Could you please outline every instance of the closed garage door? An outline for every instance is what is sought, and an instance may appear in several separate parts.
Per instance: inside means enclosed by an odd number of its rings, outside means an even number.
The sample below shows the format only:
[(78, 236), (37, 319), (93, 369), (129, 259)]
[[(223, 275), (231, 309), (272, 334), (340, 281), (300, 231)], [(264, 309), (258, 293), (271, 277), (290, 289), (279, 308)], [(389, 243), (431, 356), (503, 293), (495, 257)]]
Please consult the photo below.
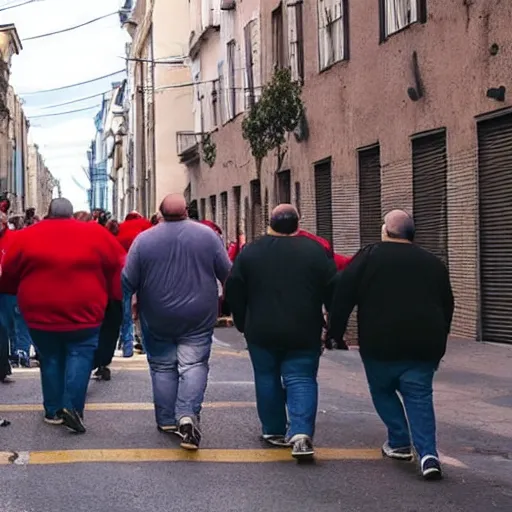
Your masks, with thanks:
[(481, 327), (483, 340), (487, 341), (512, 343), (512, 114), (478, 123), (479, 165), (480, 270), (481, 294)]
[(412, 143), (413, 175), (413, 212), (416, 228), (416, 243), (434, 254), (448, 264), (448, 234), (447, 211), (447, 167), (446, 144), (446, 132), (444, 130), (434, 133), (414, 137)]
[(316, 221), (317, 235), (326, 239), (332, 244), (333, 240), (333, 225), (332, 202), (332, 190), (331, 167), (331, 160), (315, 164), (315, 189), (316, 211)]

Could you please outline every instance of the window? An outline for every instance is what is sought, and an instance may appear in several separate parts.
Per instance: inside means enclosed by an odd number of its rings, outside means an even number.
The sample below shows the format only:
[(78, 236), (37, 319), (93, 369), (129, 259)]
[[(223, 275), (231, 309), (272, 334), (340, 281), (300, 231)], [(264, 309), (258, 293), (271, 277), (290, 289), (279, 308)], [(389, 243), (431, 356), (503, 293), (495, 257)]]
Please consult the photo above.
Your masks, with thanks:
[(200, 201), (200, 212), (199, 212), (201, 221), (206, 219), (206, 200), (205, 198), (201, 198)]
[(218, 95), (219, 111), (220, 115), (218, 120), (223, 125), (226, 120), (225, 100), (225, 96), (224, 79), (225, 81), (224, 72), (224, 62), (222, 61), (218, 63)]
[(280, 69), (285, 67), (284, 37), (283, 20), (283, 15), (282, 2), (272, 13), (272, 50), (273, 64), (274, 68)]
[(380, 0), (380, 36), (381, 42), (391, 35), (417, 22), (426, 23), (426, 0)]
[(303, 26), (303, 0), (292, 0), (292, 3), (288, 3), (288, 26), (289, 44), (290, 64), (292, 79), (302, 83), (304, 79), (304, 49)]
[(331, 159), (315, 164), (315, 181), (316, 225), (316, 234), (328, 240), (332, 245), (333, 239), (333, 222), (332, 199), (331, 163)]
[(251, 231), (251, 240), (252, 240), (260, 236), (262, 232), (263, 223), (262, 220), (262, 211), (261, 188), (260, 180), (257, 179), (250, 182), (251, 202), (251, 225), (250, 223)]
[(255, 19), (247, 24), (244, 28), (245, 54), (246, 80), (245, 100), (246, 104), (246, 109), (250, 109), (254, 104), (254, 71), (253, 48), (253, 27), (255, 24)]
[(300, 217), (301, 215), (301, 186), (299, 181), (295, 182), (295, 205), (299, 214)]
[(279, 203), (291, 203), (291, 178), (289, 170), (280, 171), (277, 175), (278, 187), (278, 199)]
[(237, 112), (236, 99), (236, 41), (232, 39), (227, 45), (228, 74), (228, 104), (229, 120), (235, 117)]
[(347, 0), (318, 0), (318, 22), (319, 20), (318, 35), (320, 70), (324, 70), (337, 62), (344, 60), (348, 58), (348, 15)]
[(241, 187), (236, 185), (233, 189), (234, 208), (235, 218), (235, 228), (236, 232), (237, 242), (240, 234), (241, 228)]
[(220, 221), (221, 225), (220, 224), (225, 240), (228, 235), (228, 196), (227, 192), (223, 192), (220, 194), (221, 204), (221, 217)]
[(218, 116), (219, 110), (219, 89), (220, 87), (219, 80), (215, 80), (212, 84), (211, 99), (211, 118), (212, 128), (216, 128), (218, 126), (219, 114)]
[(216, 197), (215, 195), (211, 195), (210, 198), (210, 203), (211, 219), (214, 223), (215, 222), (217, 221), (216, 208)]

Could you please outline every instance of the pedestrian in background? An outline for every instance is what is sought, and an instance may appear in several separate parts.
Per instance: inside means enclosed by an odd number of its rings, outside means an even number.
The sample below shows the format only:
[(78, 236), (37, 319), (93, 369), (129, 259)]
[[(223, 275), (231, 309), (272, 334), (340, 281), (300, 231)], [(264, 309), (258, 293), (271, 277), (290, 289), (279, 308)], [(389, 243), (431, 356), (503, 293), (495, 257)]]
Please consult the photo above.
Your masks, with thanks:
[(117, 242), (110, 233), (98, 224), (80, 222), (73, 219), (73, 206), (66, 198), (52, 199), (47, 219), (17, 233), (4, 258), (0, 283), (0, 291), (18, 296), (20, 309), (30, 329), (31, 335), (40, 357), (41, 377), (46, 423), (63, 424), (77, 433), (85, 432), (83, 417), (86, 395), (101, 326), (108, 300), (112, 296), (115, 279), (119, 277), (121, 264)]
[(388, 438), (382, 449), (384, 455), (397, 460), (412, 460), (414, 448), (418, 455), (422, 474), (425, 479), (440, 479), (442, 475), (436, 444), (436, 427), (433, 403), (433, 377), (445, 352), (453, 314), (454, 302), (448, 271), (445, 265), (434, 255), (414, 244), (415, 227), (413, 219), (406, 211), (394, 210), (385, 216), (382, 232), (382, 242), (363, 248), (345, 270), (336, 277), (330, 317), (330, 333), (337, 339), (343, 335), (353, 308), (357, 306), (359, 349), (366, 373), (370, 391), (375, 408), (388, 430)]
[(214, 327), (217, 319), (218, 281), (225, 282), (231, 266), (227, 253), (219, 236), (211, 229), (187, 218), (186, 202), (182, 195), (172, 194), (163, 199), (160, 209), (164, 221), (139, 235), (129, 250), (123, 276), (127, 288), (137, 296), (137, 305), (144, 337), (152, 381), (157, 426), (161, 432), (176, 432), (182, 437), (181, 446), (186, 449), (198, 449), (201, 440), (200, 413), (206, 389)]
[(229, 303), (236, 328), (245, 335), (254, 372), (258, 413), (262, 426), (263, 439), (273, 445), (292, 446), (292, 455), (297, 458), (310, 458), (314, 455), (313, 442), (318, 401), (318, 386), (317, 382), (323, 322), (323, 305), (329, 306), (329, 284), (336, 271), (334, 262), (319, 243), (304, 236), (297, 236), (299, 228), (299, 214), (291, 204), (281, 204), (272, 211), (268, 234), (245, 246), (235, 260), (232, 272), (226, 283), (226, 297)]

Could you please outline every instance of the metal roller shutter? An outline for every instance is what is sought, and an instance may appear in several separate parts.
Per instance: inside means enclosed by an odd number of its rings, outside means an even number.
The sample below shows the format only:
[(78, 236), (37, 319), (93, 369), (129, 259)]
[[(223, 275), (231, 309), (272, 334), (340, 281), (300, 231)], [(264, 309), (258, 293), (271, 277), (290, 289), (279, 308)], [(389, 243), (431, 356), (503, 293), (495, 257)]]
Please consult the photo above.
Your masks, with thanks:
[(215, 223), (217, 223), (217, 199), (215, 195), (211, 195), (210, 198), (210, 205), (211, 219), (209, 219)]
[(226, 241), (227, 241), (228, 237), (228, 196), (227, 192), (223, 192), (220, 194), (221, 204), (221, 218), (220, 220), (221, 224), (221, 228)]
[(250, 242), (252, 240), (252, 236), (251, 227), (252, 227), (251, 214), (249, 202), (249, 198), (246, 196), (244, 199), (244, 225), (245, 223), (244, 229), (246, 240), (246, 242)]
[(359, 203), (360, 243), (361, 247), (381, 241), (382, 214), (381, 207), (381, 178), (380, 145), (358, 151), (359, 161)]
[(235, 239), (238, 244), (238, 241), (241, 229), (241, 187), (236, 185), (233, 189), (234, 206), (235, 226)]
[(269, 209), (269, 195), (268, 188), (265, 188), (264, 203), (264, 220), (263, 218), (264, 223), (265, 233), (269, 223), (269, 214), (270, 216)]
[(316, 225), (317, 235), (327, 239), (332, 245), (333, 241), (333, 225), (332, 202), (332, 189), (331, 166), (331, 160), (315, 164), (315, 188), (316, 210)]
[(414, 137), (412, 141), (413, 187), (413, 211), (416, 228), (416, 243), (434, 254), (448, 265), (448, 234), (447, 211), (447, 171), (446, 132), (442, 130), (430, 134)]
[(261, 235), (263, 223), (262, 222), (262, 210), (261, 187), (260, 180), (252, 180), (250, 184), (251, 186), (251, 208), (252, 226), (251, 240), (255, 239)]
[(479, 208), (480, 228), (480, 276), (481, 298), (481, 325), (482, 339), (486, 341), (512, 343), (512, 114), (478, 123)]

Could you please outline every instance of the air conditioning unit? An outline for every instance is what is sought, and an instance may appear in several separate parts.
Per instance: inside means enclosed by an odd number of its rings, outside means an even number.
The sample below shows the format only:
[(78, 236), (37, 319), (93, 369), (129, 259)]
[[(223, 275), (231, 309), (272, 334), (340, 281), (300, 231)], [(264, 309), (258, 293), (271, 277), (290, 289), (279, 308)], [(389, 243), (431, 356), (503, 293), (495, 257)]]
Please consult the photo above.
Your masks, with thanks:
[(227, 11), (235, 9), (236, 5), (236, 0), (221, 0), (221, 10), (225, 10)]

